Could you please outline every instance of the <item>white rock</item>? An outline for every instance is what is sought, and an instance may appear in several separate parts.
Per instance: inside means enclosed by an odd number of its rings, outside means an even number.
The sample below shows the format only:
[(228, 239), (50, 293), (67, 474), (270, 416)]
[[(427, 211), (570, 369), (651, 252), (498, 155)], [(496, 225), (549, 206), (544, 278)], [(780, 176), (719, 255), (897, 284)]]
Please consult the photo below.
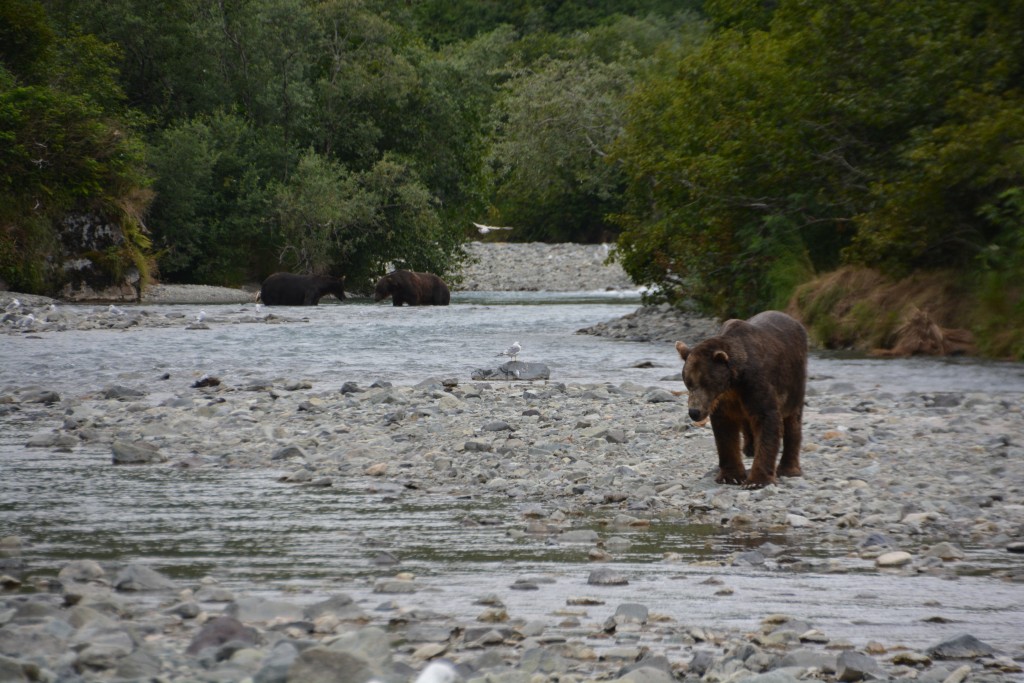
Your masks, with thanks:
[(877, 567), (900, 567), (909, 564), (912, 560), (912, 555), (904, 551), (892, 551), (881, 555), (877, 557), (875, 562)]
[(796, 528), (800, 528), (812, 526), (811, 520), (804, 516), (797, 514), (789, 513), (791, 514), (787, 514), (787, 524), (792, 527)]

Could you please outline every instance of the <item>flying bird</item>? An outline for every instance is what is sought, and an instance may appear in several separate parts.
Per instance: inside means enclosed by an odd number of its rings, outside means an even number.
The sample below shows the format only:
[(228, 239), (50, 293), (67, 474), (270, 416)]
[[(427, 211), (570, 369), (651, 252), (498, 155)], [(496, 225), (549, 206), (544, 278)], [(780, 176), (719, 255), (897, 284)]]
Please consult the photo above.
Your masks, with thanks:
[(483, 225), (475, 222), (472, 223), (477, 229), (480, 234), (485, 235), (493, 231), (502, 230), (512, 230), (512, 227), (500, 227)]
[(509, 347), (504, 351), (496, 355), (499, 356), (507, 356), (511, 358), (511, 360), (515, 361), (522, 348), (519, 342), (517, 340)]

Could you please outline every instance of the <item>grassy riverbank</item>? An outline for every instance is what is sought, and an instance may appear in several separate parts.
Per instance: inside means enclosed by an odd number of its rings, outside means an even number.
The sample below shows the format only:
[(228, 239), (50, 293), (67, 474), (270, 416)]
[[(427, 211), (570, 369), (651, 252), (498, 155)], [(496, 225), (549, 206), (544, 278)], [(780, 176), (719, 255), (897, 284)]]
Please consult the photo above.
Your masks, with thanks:
[(938, 354), (943, 355), (966, 354), (1013, 360), (1024, 360), (1024, 304), (1021, 285), (1000, 281), (981, 283), (971, 282), (957, 273), (946, 271), (913, 274), (903, 279), (888, 278), (873, 270), (847, 267), (823, 275), (797, 288), (788, 310), (803, 321), (815, 343), (829, 349), (852, 349), (886, 355)]

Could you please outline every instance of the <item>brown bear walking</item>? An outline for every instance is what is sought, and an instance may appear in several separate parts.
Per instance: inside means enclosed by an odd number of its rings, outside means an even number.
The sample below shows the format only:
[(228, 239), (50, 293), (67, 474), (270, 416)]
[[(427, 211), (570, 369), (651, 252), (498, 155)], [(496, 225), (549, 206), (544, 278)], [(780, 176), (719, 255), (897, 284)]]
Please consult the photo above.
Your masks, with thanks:
[[(802, 412), (806, 387), (808, 340), (805, 329), (798, 321), (779, 311), (765, 311), (747, 320), (730, 320), (724, 323), (718, 335), (705, 340), (690, 349), (684, 342), (676, 342), (676, 348), (684, 363), (682, 376), (689, 393), (688, 414), (697, 423), (710, 417), (721, 468), (715, 482), (741, 485), (749, 489), (761, 488), (775, 481), (776, 476), (800, 476), (802, 472), (799, 459), (802, 434)], [(754, 461), (748, 476), (741, 455), (741, 433), (743, 452)], [(775, 469), (781, 439), (782, 457)]]

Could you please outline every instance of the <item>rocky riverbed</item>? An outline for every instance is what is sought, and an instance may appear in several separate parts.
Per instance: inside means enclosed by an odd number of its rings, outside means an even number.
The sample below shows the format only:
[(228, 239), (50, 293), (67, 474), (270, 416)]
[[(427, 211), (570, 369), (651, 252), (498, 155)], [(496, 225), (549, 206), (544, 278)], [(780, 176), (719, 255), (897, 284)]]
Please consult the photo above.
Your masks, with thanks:
[[(170, 374), (144, 384), (94, 385), (86, 374), (73, 393), (27, 383), (0, 387), (0, 428), (25, 436), (24, 448), (44, 459), (53, 453), (109, 452), (108, 467), (267, 471), (267, 485), (306, 490), (356, 489), (378, 497), (431, 497), (480, 507), (466, 522), (517, 539), (540, 539), (554, 547), (572, 545), (591, 565), (585, 581), (524, 574), (511, 582), (467, 586), (469, 610), (436, 597), (444, 576), (428, 580), (402, 567), (401, 554), (382, 553), (377, 578), (323, 594), (269, 595), (265, 585), (225, 588), (215, 577), (178, 581), (145, 564), (86, 557), (58, 566), (40, 567), (33, 561), (46, 538), (0, 535), (0, 681), (251, 681), (255, 683), (457, 681), (488, 683), (559, 683), (604, 680), (656, 683), (681, 680), (706, 683), (887, 680), (945, 683), (1024, 681), (1024, 411), (1021, 392), (880, 393), (854, 390), (839, 378), (812, 376), (804, 421), (803, 476), (755, 492), (715, 484), (712, 432), (689, 424), (682, 393), (628, 382), (596, 385), (474, 381), (447, 377), (427, 378), (413, 386), (391, 386), (360, 377), (333, 391), (306, 381), (281, 379), (247, 384), (224, 378), (184, 378)], [(841, 623), (819, 623), (839, 596), (826, 592), (767, 599), (744, 580), (751, 572), (769, 577), (828, 576), (867, 586), (854, 597), (869, 605), (859, 619), (884, 625), (891, 609), (869, 579), (900, 581), (913, 596), (922, 581), (941, 581), (952, 590), (920, 597), (921, 631), (934, 637), (908, 644), (881, 629), (869, 639), (849, 637)], [(684, 523), (706, 525), (744, 541), (745, 550), (707, 550), (699, 580), (686, 581), (685, 598), (673, 598), (671, 589), (621, 602), (614, 596), (632, 578), (620, 568), (632, 534)], [(297, 323), (300, 318), (270, 320), (249, 301), (224, 320), (169, 318), (145, 307), (74, 306), (23, 296), (2, 325), (11, 334), (111, 327)], [(695, 339), (712, 326), (660, 308), (589, 330), (626, 339)], [(747, 614), (751, 627), (739, 628), (688, 618), (685, 601), (698, 599)], [(516, 596), (528, 591), (560, 596), (539, 613), (518, 613)], [(666, 549), (656, 564), (683, 574), (697, 563)], [(15, 326), (25, 316), (48, 317), (47, 327)]]
[[(711, 430), (688, 425), (679, 395), (642, 386), (465, 383), (441, 378), (406, 387), (349, 385), (328, 393), (304, 382), (243, 386), (213, 381), (162, 387), (156, 397), (132, 387), (88, 387), (65, 397), (40, 387), (3, 388), (0, 413), (11, 426), (33, 425), (26, 447), (40, 452), (108, 447), (111, 466), (250, 468), (283, 469), (279, 484), (294, 487), (364, 487), (386, 496), (418, 491), (457, 500), (498, 498), (519, 501), (514, 517), (489, 521), (511, 534), (586, 545), (593, 567), (586, 586), (576, 586), (542, 618), (523, 619), (505, 605), (516, 590), (529, 590), (535, 576), (475, 594), (478, 613), (454, 615), (417, 607), (423, 585), (398, 564), (382, 571), (369, 599), (339, 587), (338, 594), (267, 599), (256, 584), (249, 593), (224, 590), (213, 580), (178, 583), (143, 565), (76, 561), (45, 574), (19, 572), (20, 560), (34, 553), (31, 539), (3, 538), (0, 607), (0, 680), (309, 681), (407, 681), (435, 659), (445, 659), (465, 681), (763, 681), (897, 679), (943, 682), (1018, 680), (1024, 655), (1021, 606), (1005, 615), (1007, 630), (938, 638), (927, 646), (909, 647), (882, 634), (860, 645), (817, 628), (813, 620), (799, 614), (765, 613), (754, 631), (734, 631), (666, 616), (665, 604), (607, 604), (601, 592), (628, 580), (615, 566), (625, 530), (679, 522), (711, 524), (752, 539), (751, 550), (713, 556), (707, 587), (722, 601), (737, 600), (729, 573), (743, 567), (792, 572), (899, 574), (909, 583), (931, 575), (954, 581), (981, 573), (1009, 595), (1024, 582), (1019, 553), (1024, 549), (1024, 424), (1019, 397), (974, 394), (874, 395), (815, 390), (808, 399), (803, 459), (806, 476), (754, 492), (714, 484)], [(923, 606), (938, 625), (959, 618), (935, 600)], [(664, 564), (681, 561), (665, 552)]]

